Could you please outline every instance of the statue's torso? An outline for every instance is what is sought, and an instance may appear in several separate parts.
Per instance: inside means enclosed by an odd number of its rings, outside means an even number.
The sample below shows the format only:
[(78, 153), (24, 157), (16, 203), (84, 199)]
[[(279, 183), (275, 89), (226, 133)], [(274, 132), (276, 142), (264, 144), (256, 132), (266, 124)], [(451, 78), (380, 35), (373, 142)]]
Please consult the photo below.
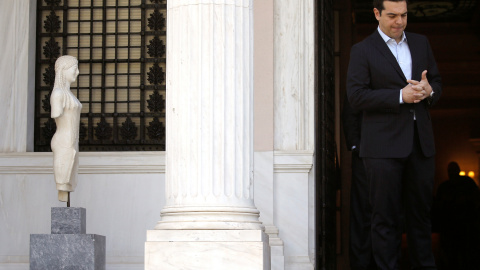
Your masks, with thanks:
[(79, 132), (80, 118), (80, 114), (82, 109), (82, 105), (74, 95), (70, 92), (63, 91), (59, 89), (55, 89), (52, 91), (62, 91), (64, 102), (58, 102), (54, 100), (50, 101), (52, 102), (51, 106), (63, 106), (63, 112), (61, 116), (55, 118), (57, 128), (51, 142), (52, 148), (56, 146), (67, 147), (72, 147), (78, 150)]

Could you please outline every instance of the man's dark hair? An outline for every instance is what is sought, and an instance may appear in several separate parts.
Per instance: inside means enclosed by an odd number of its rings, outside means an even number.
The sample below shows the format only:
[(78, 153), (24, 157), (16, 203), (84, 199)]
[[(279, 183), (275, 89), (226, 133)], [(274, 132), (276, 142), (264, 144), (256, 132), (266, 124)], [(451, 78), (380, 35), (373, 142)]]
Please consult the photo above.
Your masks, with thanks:
[(396, 2), (406, 2), (408, 5), (408, 0), (373, 0), (373, 7), (377, 9), (381, 15), (382, 10), (384, 10), (385, 9), (383, 3), (383, 2), (387, 1)]

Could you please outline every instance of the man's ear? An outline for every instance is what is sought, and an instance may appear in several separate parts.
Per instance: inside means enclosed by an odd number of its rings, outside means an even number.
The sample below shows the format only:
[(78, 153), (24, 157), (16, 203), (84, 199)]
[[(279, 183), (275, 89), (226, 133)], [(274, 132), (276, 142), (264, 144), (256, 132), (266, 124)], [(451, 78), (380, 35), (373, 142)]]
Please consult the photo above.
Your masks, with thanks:
[(378, 9), (374, 8), (373, 11), (377, 20), (380, 20), (380, 15), (381, 17), (380, 11)]

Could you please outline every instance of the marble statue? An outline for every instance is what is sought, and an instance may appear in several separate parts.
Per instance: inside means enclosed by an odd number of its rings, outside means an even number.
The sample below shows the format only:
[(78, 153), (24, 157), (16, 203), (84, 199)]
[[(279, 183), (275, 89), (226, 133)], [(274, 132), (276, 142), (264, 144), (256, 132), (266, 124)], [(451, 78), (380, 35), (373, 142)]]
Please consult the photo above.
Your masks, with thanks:
[(51, 107), (51, 118), (54, 118), (57, 126), (56, 131), (51, 141), (51, 148), (53, 152), (53, 163), (54, 175), (59, 201), (67, 202), (67, 206), (69, 206), (69, 193), (74, 191), (77, 184), (78, 164), (79, 124), (82, 105), (70, 90), (70, 86), (76, 79), (79, 73), (77, 58), (67, 55), (65, 55), (58, 58), (55, 64), (55, 80), (50, 99)]

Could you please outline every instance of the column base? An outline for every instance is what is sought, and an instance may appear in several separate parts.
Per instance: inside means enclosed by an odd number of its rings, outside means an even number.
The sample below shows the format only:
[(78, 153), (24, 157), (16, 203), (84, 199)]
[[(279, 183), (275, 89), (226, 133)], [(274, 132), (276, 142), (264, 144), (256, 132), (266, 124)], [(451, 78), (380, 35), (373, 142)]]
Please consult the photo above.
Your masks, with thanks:
[(227, 269), (232, 270), (265, 270), (270, 269), (270, 252), (268, 235), (261, 230), (149, 230), (147, 233), (147, 241), (145, 245), (145, 270), (154, 270), (158, 269), (167, 270), (189, 269), (202, 270), (223, 270)]
[(155, 229), (158, 230), (263, 230), (264, 228), (263, 224), (259, 221), (259, 212), (254, 206), (250, 207), (200, 206), (167, 206), (161, 212), (161, 220), (157, 222)]

